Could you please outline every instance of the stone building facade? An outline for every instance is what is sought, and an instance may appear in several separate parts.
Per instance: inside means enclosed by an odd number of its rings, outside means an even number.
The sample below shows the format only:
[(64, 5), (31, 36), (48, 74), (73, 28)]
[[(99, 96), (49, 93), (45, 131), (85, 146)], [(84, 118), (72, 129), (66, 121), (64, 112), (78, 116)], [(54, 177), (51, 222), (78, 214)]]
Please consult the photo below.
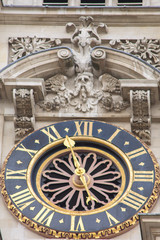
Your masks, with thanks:
[[(0, 4), (0, 30), (1, 34), (0, 43), (0, 155), (0, 165), (1, 169), (7, 155), (16, 143), (30, 133), (37, 129), (55, 122), (73, 119), (93, 119), (105, 121), (127, 129), (144, 141), (150, 148), (160, 163), (160, 87), (160, 5), (158, 0), (143, 0), (141, 6), (132, 6), (118, 5), (119, 1), (113, 0), (106, 0), (102, 6), (81, 6), (81, 0), (68, 0), (67, 6), (46, 6), (42, 0), (2, 0)], [(140, 216), (141, 228), (139, 224), (131, 230), (115, 238), (117, 240), (142, 240), (160, 239), (159, 220), (160, 205), (158, 201), (150, 214)], [(0, 217), (0, 227), (3, 240), (32, 239), (36, 240), (45, 238), (33, 233), (18, 222), (8, 211), (0, 197), (1, 212)]]

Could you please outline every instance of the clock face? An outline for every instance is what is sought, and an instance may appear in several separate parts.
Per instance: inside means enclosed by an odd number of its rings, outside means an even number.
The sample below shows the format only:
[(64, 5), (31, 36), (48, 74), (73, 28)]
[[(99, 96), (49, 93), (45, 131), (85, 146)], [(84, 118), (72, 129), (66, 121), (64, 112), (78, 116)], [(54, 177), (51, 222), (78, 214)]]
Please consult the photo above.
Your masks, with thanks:
[(36, 232), (49, 238), (111, 238), (128, 230), (134, 226), (138, 221), (138, 213), (145, 213), (151, 210), (157, 199), (159, 192), (158, 188), (159, 176), (159, 171), (158, 164), (150, 149), (128, 131), (106, 123), (97, 121), (77, 120), (56, 123), (38, 130), (28, 136), (16, 145), (13, 150), (9, 153), (2, 171), (2, 194), (9, 209), (16, 218), (27, 227)]

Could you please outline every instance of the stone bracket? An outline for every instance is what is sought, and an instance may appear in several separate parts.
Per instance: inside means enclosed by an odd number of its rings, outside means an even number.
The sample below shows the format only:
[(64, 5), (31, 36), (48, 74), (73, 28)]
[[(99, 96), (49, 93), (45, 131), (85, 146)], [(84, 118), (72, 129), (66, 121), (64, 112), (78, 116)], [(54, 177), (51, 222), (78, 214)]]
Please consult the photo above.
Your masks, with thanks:
[(150, 145), (151, 143), (151, 123), (150, 104), (150, 90), (130, 90), (130, 96), (131, 112), (132, 110), (130, 122), (131, 122), (131, 131), (136, 135), (142, 139), (146, 144)]
[(13, 89), (20, 89), (22, 88), (33, 89), (34, 93), (35, 102), (37, 102), (43, 100), (45, 95), (45, 88), (44, 79), (42, 78), (4, 78), (2, 79), (3, 85), (3, 91), (2, 98), (12, 100), (13, 98)]
[(142, 139), (145, 143), (150, 144), (151, 144), (151, 117), (150, 110), (151, 106), (149, 105), (153, 104), (158, 103), (159, 99), (159, 80), (154, 79), (148, 80), (150, 79), (120, 79), (121, 93), (124, 101), (130, 101), (131, 111), (131, 120), (130, 118), (131, 126), (131, 131), (136, 135)]
[(15, 135), (15, 142), (19, 141), (22, 138), (33, 131), (35, 126), (35, 108), (34, 93), (33, 89), (30, 89), (23, 88), (19, 89), (13, 89), (13, 99), (15, 110), (16, 117), (14, 117)]
[(150, 90), (151, 105), (152, 104), (154, 104), (158, 102), (159, 100), (159, 80), (155, 79), (123, 79), (119, 79), (121, 88), (121, 94), (124, 100), (126, 101), (130, 101), (130, 90), (142, 90), (147, 91), (145, 90)]

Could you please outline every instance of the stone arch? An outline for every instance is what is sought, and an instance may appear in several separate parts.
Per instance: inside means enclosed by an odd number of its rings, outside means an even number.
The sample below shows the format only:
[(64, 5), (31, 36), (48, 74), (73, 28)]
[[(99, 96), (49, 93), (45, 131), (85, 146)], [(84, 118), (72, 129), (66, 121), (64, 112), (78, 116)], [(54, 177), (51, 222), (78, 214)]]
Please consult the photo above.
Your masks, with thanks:
[[(114, 76), (118, 78), (132, 79), (136, 78), (141, 79), (155, 79), (159, 78), (160, 72), (149, 64), (140, 59), (137, 58), (131, 55), (118, 50), (113, 49), (104, 47), (97, 47), (92, 50), (92, 57), (93, 65), (99, 64), (104, 67), (101, 71), (107, 72)], [(62, 67), (60, 63), (59, 64), (58, 51), (63, 48), (61, 47), (54, 48), (32, 54), (22, 58), (8, 65), (0, 71), (0, 78), (42, 78), (46, 79), (51, 76), (57, 73), (62, 71)], [(62, 47), (67, 51), (72, 55), (72, 50), (67, 47)]]

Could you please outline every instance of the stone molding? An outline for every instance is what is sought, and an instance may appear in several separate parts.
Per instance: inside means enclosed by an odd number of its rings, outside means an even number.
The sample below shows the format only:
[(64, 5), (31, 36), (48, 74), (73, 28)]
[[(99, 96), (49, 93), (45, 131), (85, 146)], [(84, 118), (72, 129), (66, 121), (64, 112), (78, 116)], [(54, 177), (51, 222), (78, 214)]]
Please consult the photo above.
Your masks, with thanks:
[(160, 220), (160, 214), (139, 214), (140, 224), (142, 239), (145, 240), (153, 240), (157, 239), (158, 240), (160, 237), (160, 223), (159, 218)]
[(0, 85), (3, 90), (2, 92), (3, 94), (2, 98), (12, 100), (13, 98), (13, 93), (12, 95), (13, 89), (19, 89), (23, 88), (32, 89), (34, 90), (34, 94), (35, 102), (37, 102), (44, 99), (45, 91), (44, 79), (42, 78), (2, 78), (1, 81)]
[[(3, 10), (0, 16), (0, 24), (17, 25), (33, 25), (33, 21), (35, 25), (41, 25), (43, 19), (43, 24), (47, 26), (55, 26), (60, 25), (64, 26), (68, 21), (72, 21), (77, 24), (78, 18), (82, 15), (82, 11), (80, 11), (79, 7), (75, 8), (74, 12), (72, 8), (61, 8), (61, 12), (56, 8), (48, 8), (47, 11), (48, 14), (46, 14), (46, 8), (36, 8), (32, 9), (28, 8), (21, 7), (17, 8), (15, 7), (9, 8), (9, 16), (8, 13), (8, 8), (3, 6)], [(153, 7), (143, 8), (144, 7), (136, 8), (123, 8), (117, 7), (101, 8), (101, 14), (99, 14), (99, 9), (92, 8), (92, 15), (97, 23), (105, 20), (108, 25), (113, 26), (126, 26), (126, 22), (128, 26), (136, 26), (143, 23), (143, 26), (148, 26), (149, 21), (154, 26), (159, 26), (160, 21), (159, 8), (158, 6)], [(83, 16), (88, 16), (88, 9), (84, 7), (83, 10)], [(138, 18), (141, 14), (142, 18)], [(75, 13), (76, 10), (76, 15)]]

